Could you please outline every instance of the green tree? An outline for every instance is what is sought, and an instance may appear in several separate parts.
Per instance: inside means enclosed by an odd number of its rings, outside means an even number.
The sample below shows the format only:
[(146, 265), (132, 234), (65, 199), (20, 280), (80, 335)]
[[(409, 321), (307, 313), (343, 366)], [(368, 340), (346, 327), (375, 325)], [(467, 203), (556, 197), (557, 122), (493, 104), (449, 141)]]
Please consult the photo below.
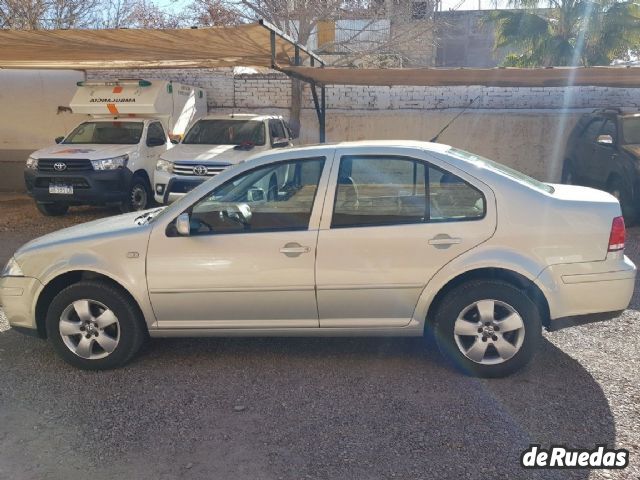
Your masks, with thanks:
[(517, 10), (495, 11), (489, 18), (496, 24), (496, 48), (503, 48), (512, 52), (506, 55), (502, 65), (519, 67), (608, 65), (615, 59), (627, 60), (633, 57), (640, 48), (640, 4), (633, 2), (566, 0), (549, 0), (548, 8), (539, 8), (541, 4), (536, 0), (515, 0), (514, 6), (521, 7)]

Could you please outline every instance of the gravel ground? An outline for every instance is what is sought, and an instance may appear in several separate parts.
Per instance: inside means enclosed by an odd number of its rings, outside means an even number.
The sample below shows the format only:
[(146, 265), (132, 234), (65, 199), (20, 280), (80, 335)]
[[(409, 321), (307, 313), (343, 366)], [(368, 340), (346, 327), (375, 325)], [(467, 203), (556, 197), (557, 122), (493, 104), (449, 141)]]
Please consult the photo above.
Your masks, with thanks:
[[(540, 354), (528, 368), (504, 380), (482, 380), (465, 377), (451, 370), (435, 352), (424, 349), (421, 339), (203, 339), (153, 340), (130, 366), (117, 371), (92, 373), (75, 370), (58, 360), (46, 342), (7, 331), (0, 334), (0, 478), (23, 479), (191, 478), (196, 479), (303, 479), (451, 478), (640, 479), (640, 288), (629, 310), (616, 320), (545, 334)], [(601, 443), (631, 450), (630, 466), (624, 470), (521, 470), (518, 457), (530, 443), (555, 444), (592, 448)], [(43, 219), (24, 197), (0, 197), (0, 262), (4, 262), (23, 241), (57, 228), (111, 213), (101, 209), (80, 209), (61, 219)], [(632, 229), (627, 254), (640, 262), (640, 229)]]

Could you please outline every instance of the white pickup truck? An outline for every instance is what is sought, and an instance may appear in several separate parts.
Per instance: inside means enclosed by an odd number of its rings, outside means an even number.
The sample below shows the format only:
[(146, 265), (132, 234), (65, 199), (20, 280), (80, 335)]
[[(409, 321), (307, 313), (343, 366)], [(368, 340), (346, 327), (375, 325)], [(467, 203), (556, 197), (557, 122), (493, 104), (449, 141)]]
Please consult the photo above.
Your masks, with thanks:
[(155, 199), (159, 203), (170, 203), (181, 197), (198, 185), (232, 165), (238, 164), (259, 152), (291, 146), (293, 136), (288, 125), (281, 116), (248, 114), (211, 115), (201, 119), (192, 125), (180, 144), (163, 154), (157, 164), (154, 180)]
[(151, 183), (156, 164), (161, 155), (169, 150), (191, 122), (206, 114), (206, 98), (204, 90), (167, 81), (153, 80), (120, 80), (104, 82), (79, 82), (77, 91), (70, 104), (74, 113), (87, 114), (91, 118), (80, 124), (67, 135), (56, 139), (56, 145), (36, 151), (27, 160), (24, 176), (27, 190), (34, 199), (40, 212), (46, 215), (62, 215), (73, 205), (91, 204), (96, 205), (117, 204), (124, 211), (144, 210), (154, 203)]

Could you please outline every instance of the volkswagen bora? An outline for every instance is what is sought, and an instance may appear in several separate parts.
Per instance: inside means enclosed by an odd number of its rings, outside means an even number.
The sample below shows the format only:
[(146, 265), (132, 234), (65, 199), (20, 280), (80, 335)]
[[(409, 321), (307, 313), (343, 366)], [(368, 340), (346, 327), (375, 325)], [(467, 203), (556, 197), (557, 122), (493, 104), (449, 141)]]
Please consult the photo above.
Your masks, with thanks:
[(618, 201), (608, 193), (577, 186), (545, 184), (489, 160), (442, 144), (401, 141), (387, 141), (315, 146), (263, 154), (231, 168), (203, 184), (169, 207), (93, 221), (41, 237), (20, 248), (5, 268), (0, 281), (1, 303), (13, 328), (48, 338), (56, 352), (70, 364), (90, 370), (120, 367), (132, 358), (147, 337), (210, 336), (372, 336), (431, 336), (451, 363), (468, 373), (483, 376), (504, 376), (523, 366), (535, 354), (543, 327), (551, 329), (582, 322), (612, 318), (628, 306), (634, 287), (635, 265), (624, 255), (625, 229)]

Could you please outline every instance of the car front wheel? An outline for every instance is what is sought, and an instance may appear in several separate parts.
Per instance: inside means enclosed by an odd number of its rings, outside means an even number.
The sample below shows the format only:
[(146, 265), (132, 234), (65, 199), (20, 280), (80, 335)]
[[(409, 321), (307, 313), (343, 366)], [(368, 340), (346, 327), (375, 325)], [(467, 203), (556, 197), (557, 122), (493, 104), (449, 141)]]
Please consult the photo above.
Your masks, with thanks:
[(435, 323), (436, 341), (441, 352), (447, 358), (458, 368), (468, 374), (484, 377), (502, 377), (511, 374), (524, 366), (533, 357), (541, 337), (541, 323), (540, 314), (536, 305), (523, 291), (506, 282), (495, 280), (478, 280), (461, 285), (447, 294), (444, 298), (436, 314)]
[(47, 335), (56, 351), (66, 362), (81, 369), (98, 370), (116, 368), (124, 365), (136, 354), (145, 338), (144, 325), (132, 300), (118, 288), (106, 282), (94, 281), (83, 281), (65, 288), (53, 299), (47, 313), (46, 322)]
[(149, 183), (142, 175), (135, 175), (132, 180), (126, 197), (121, 204), (121, 211), (124, 213), (145, 210), (151, 207), (153, 202), (153, 197)]

